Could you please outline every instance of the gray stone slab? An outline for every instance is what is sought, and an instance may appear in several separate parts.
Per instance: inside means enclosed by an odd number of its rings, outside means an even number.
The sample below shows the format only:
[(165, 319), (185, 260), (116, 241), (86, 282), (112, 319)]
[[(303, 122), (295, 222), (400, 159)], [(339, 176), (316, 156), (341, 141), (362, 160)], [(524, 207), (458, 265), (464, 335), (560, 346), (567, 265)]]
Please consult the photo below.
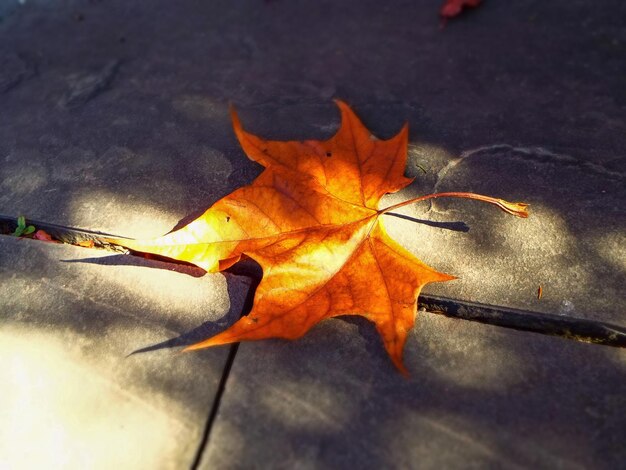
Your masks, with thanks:
[(422, 313), (408, 342), (405, 359), (412, 374), (408, 380), (393, 370), (372, 327), (363, 321), (327, 321), (296, 343), (274, 341), (241, 344), (204, 457), (202, 468), (596, 468), (619, 468), (624, 460), (624, 430), (623, 423), (625, 367), (624, 354), (615, 350), (452, 320)]
[[(161, 234), (254, 177), (259, 169), (240, 152), (230, 129), (227, 102), (234, 101), (248, 130), (272, 138), (325, 138), (338, 124), (331, 97), (345, 98), (379, 137), (390, 137), (407, 119), (411, 127), (410, 167), (416, 183), (389, 202), (434, 190), (471, 190), (532, 203), (532, 218), (520, 221), (473, 202), (450, 201), (406, 209), (406, 215), (440, 221), (464, 221), (470, 233), (451, 232), (388, 217), (389, 232), (426, 262), (461, 279), (429, 290), (464, 299), (624, 323), (624, 151), (626, 147), (624, 2), (612, 0), (600, 7), (587, 1), (490, 2), (440, 31), (434, 2), (413, 1), (395, 5), (375, 1), (317, 2), (135, 2), (32, 1), (0, 6), (0, 212), (135, 237)], [(271, 341), (241, 346), (202, 461), (205, 468), (320, 467), (616, 467), (623, 463), (625, 363), (623, 352), (421, 314), (407, 346), (406, 362), (413, 375), (407, 382), (394, 371), (370, 325), (360, 320), (330, 320), (296, 343)], [(245, 296), (245, 280), (170, 272), (154, 262), (67, 263), (61, 260), (101, 256), (87, 250), (2, 238), (2, 352), (10, 365), (0, 374), (15, 387), (0, 409), (3, 418), (0, 453), (19, 460), (28, 449), (66, 449), (67, 464), (113, 464), (178, 466), (188, 463), (198, 440), (225, 356), (225, 349), (178, 357), (168, 347), (126, 357), (130, 352), (185, 333), (188, 339), (225, 328), (239, 312)], [(541, 301), (534, 295), (539, 284), (545, 289)], [(14, 410), (27, 410), (21, 422)]]
[[(626, 357), (624, 351), (438, 317), (423, 311), (407, 344), (405, 360), (412, 376), (406, 381), (393, 368), (372, 325), (363, 320), (328, 320), (300, 341), (241, 344), (204, 457), (204, 468), (377, 468), (384, 467), (413, 468), (530, 468), (619, 467), (624, 458), (624, 415), (618, 411), (626, 406)], [(623, 176), (569, 157), (540, 150), (493, 146), (465, 152), (459, 160), (439, 159), (443, 150), (414, 144), (411, 151), (413, 169), (419, 164), (428, 171), (416, 185), (425, 192), (461, 189), (527, 200), (532, 204), (532, 216), (525, 220), (512, 218), (493, 208), (458, 200), (405, 210), (403, 214), (433, 221), (464, 221), (471, 230), (465, 234), (390, 217), (385, 221), (390, 233), (422, 259), (447, 272), (460, 276), (458, 280), (426, 288), (427, 292), (480, 302), (622, 323), (625, 249), (622, 202), (626, 196)], [(388, 198), (390, 202), (408, 197), (410, 193)], [(537, 286), (542, 285), (544, 296), (537, 300)]]
[[(0, 237), (0, 344), (2, 396), (0, 403), (0, 466), (12, 468), (54, 467), (61, 468), (183, 468), (191, 465), (199, 447), (228, 352), (224, 349), (180, 356), (174, 352), (223, 328), (241, 313), (243, 297), (236, 295), (231, 304), (229, 293), (242, 291), (242, 280), (235, 277), (198, 277), (198, 270), (173, 271), (162, 263), (112, 257), (92, 250)], [(84, 3), (17, 2), (0, 24), (0, 109), (0, 213), (138, 237), (166, 233), (186, 215), (202, 209), (230, 188), (228, 181), (232, 168), (221, 143), (217, 149), (190, 137), (179, 119), (161, 115), (157, 90), (137, 83), (124, 60), (123, 32), (109, 29), (116, 16), (103, 17), (99, 28), (89, 24), (95, 17), (83, 11)], [(111, 36), (96, 47), (102, 26)], [(133, 88), (142, 89), (140, 100), (128, 100)], [(227, 105), (223, 105), (220, 117), (227, 129)], [(162, 135), (171, 145), (153, 141), (153, 135)], [(180, 153), (188, 154), (189, 160), (180, 161)]]
[[(329, 321), (296, 343), (244, 344), (240, 347), (205, 456), (205, 468), (346, 468), (414, 467), (425, 468), (543, 467), (547, 468), (618, 467), (625, 457), (623, 414), (615, 411), (626, 407), (626, 357), (623, 351), (441, 318), (423, 312), (408, 342), (405, 359), (412, 377), (405, 381), (392, 367), (372, 326), (363, 320)], [(480, 302), (623, 323), (624, 260), (626, 256), (622, 202), (626, 195), (624, 176), (567, 156), (541, 150), (496, 145), (465, 152), (454, 160), (441, 149), (413, 143), (410, 168), (418, 180), (413, 191), (387, 198), (390, 203), (421, 193), (460, 189), (528, 201), (532, 206), (530, 219), (517, 219), (478, 203), (455, 200), (410, 208), (402, 213), (411, 217), (443, 222), (462, 221), (471, 229), (466, 233), (446, 230), (391, 217), (385, 220), (391, 234), (424, 260), (442, 270), (459, 276), (458, 280), (426, 288), (427, 292)], [(544, 297), (537, 299), (537, 286), (542, 285)]]
[[(173, 271), (153, 262), (150, 269), (145, 263), (110, 264), (110, 258), (92, 250), (0, 236), (0, 308), (2, 315), (0, 330), (0, 349), (2, 396), (0, 403), (0, 462), (8, 468), (54, 467), (59, 468), (179, 468), (190, 466), (201, 443), (207, 417), (221, 376), (227, 352), (222, 349), (193, 354), (177, 354), (173, 346), (189, 343), (211, 333), (230, 309), (224, 277), (201, 278)], [(239, 281), (230, 279), (231, 290)], [(238, 313), (242, 305), (232, 305)]]

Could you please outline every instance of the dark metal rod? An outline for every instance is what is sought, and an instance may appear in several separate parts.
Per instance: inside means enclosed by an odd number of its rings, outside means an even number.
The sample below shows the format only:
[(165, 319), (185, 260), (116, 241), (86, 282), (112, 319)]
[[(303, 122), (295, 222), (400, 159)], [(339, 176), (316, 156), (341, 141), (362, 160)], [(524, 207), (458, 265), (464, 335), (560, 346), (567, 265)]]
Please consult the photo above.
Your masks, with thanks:
[(528, 311), (457, 300), (431, 295), (421, 295), (418, 302), (426, 311), (454, 318), (472, 321), (503, 327), (561, 337), (584, 342), (616, 347), (626, 347), (626, 327), (611, 324), (594, 320)]

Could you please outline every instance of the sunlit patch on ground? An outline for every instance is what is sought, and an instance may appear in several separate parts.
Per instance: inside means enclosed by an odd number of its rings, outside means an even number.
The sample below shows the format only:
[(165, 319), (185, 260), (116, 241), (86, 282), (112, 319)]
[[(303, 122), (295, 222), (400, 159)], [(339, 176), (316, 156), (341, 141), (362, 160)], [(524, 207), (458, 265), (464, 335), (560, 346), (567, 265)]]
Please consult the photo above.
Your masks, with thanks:
[(0, 356), (3, 366), (0, 370), (0, 381), (3, 385), (3, 397), (0, 401), (0, 455), (7, 468), (159, 468), (180, 452), (180, 441), (172, 436), (184, 436), (188, 430), (185, 423), (177, 420), (171, 402), (166, 406), (154, 406), (154, 396), (147, 402), (101, 372), (96, 364), (85, 364), (76, 348), (67, 344), (64, 337), (25, 328), (4, 328), (0, 335)]

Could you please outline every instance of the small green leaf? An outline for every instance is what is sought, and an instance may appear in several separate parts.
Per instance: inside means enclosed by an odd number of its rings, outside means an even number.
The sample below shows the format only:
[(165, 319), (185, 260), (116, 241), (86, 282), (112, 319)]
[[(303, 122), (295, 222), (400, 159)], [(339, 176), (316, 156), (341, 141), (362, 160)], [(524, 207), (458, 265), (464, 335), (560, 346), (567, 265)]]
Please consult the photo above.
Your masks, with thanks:
[(26, 221), (25, 216), (22, 215), (17, 218), (17, 226), (15, 230), (11, 235), (16, 237), (20, 237), (24, 235), (28, 235), (33, 233), (37, 229), (32, 225), (26, 226)]

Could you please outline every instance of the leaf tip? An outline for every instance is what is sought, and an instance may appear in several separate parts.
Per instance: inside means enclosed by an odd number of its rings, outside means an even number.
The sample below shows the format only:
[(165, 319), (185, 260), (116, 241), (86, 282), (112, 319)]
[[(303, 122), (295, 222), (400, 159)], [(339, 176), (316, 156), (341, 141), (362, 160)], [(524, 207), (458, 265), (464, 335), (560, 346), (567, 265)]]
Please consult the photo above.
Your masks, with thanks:
[(185, 347), (181, 352), (186, 352), (203, 349), (211, 347), (216, 346), (237, 342), (240, 338), (235, 337), (230, 332), (230, 328), (209, 338), (199, 342), (190, 345)]
[[(339, 107), (341, 113), (342, 119), (342, 121), (349, 119), (347, 118), (354, 119), (358, 119), (351, 107), (344, 101), (340, 99), (336, 98), (332, 101)], [(342, 128), (343, 126), (343, 121), (342, 123)]]
[(196, 350), (204, 349), (210, 346), (210, 345), (205, 344), (209, 341), (203, 341), (187, 346), (180, 351), (180, 353), (185, 353), (190, 352)]
[(410, 375), (408, 370), (404, 365), (401, 355), (397, 356), (393, 355), (391, 358), (396, 368), (402, 376), (406, 379), (408, 379)]
[(236, 134), (239, 134), (243, 129), (235, 107), (233, 103), (229, 103), (229, 110), (231, 117), (232, 124)]
[(498, 204), (499, 207), (506, 212), (521, 218), (528, 218), (529, 214), (528, 210), (529, 204), (521, 202), (514, 203), (499, 199)]
[(409, 123), (407, 120), (403, 125), (399, 132), (399, 133), (404, 139), (408, 140), (409, 130)]

